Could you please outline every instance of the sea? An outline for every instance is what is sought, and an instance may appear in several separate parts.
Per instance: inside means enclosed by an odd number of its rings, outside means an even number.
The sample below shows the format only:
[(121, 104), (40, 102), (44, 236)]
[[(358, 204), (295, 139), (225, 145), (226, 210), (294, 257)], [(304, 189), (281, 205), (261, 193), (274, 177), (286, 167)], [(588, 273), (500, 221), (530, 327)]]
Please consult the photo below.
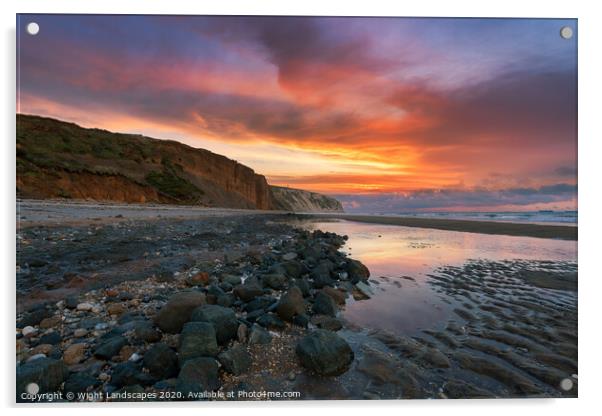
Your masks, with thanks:
[(578, 214), (577, 211), (554, 211), (543, 210), (539, 211), (495, 212), (454, 212), (450, 211), (446, 212), (441, 211), (435, 212), (403, 212), (382, 214), (382, 215), (393, 216), (428, 218), (455, 219), (507, 222), (534, 223), (552, 224), (577, 225)]

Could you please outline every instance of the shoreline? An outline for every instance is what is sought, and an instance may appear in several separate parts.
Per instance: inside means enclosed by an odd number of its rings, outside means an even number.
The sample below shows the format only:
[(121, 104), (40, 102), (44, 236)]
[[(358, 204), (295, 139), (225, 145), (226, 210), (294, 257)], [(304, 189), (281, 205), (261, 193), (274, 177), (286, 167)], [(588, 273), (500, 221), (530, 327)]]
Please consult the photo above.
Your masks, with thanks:
[(292, 212), (272, 210), (261, 210), (150, 204), (124, 204), (109, 202), (40, 200), (20, 199), (17, 203), (17, 229), (33, 226), (66, 225), (79, 225), (90, 222), (118, 222), (126, 220), (147, 220), (159, 218), (183, 218), (218, 217), (242, 215), (253, 215), (292, 216), (309, 219), (337, 219), (367, 223), (474, 233), (556, 239), (577, 241), (579, 228), (575, 225), (561, 225), (455, 219), (425, 218), (342, 213), (334, 212), (321, 213), (317, 212)]
[(402, 217), (364, 215), (338, 213), (296, 213), (301, 218), (324, 219), (338, 219), (358, 222), (419, 228), (436, 229), (440, 230), (486, 234), (514, 236), (557, 239), (577, 241), (578, 233), (578, 226), (558, 225), (547, 225), (539, 224), (470, 220)]

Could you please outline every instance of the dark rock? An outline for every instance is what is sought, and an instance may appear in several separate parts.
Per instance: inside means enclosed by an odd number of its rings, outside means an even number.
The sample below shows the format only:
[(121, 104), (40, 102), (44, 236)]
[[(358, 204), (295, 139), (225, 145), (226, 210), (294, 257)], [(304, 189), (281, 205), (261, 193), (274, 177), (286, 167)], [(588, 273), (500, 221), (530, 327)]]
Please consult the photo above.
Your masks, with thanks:
[(298, 279), (296, 279), (293, 284), (294, 286), (298, 287), (301, 291), (303, 297), (307, 297), (310, 295), (310, 291), (311, 287), (309, 283), (306, 279), (302, 278)]
[(283, 294), (279, 301), (276, 309), (279, 316), (284, 320), (291, 321), (296, 315), (300, 315), (305, 313), (305, 304), (301, 290), (297, 287), (293, 287)]
[(160, 332), (153, 326), (151, 322), (147, 321), (136, 321), (134, 328), (134, 338), (144, 342), (153, 343), (161, 340), (162, 336)]
[(49, 358), (41, 358), (16, 367), (16, 387), (17, 401), (22, 401), (21, 396), (22, 393), (27, 393), (26, 388), (29, 383), (36, 383), (39, 387), (39, 393), (54, 392), (59, 390), (61, 385), (68, 374), (68, 370), (63, 361)]
[(190, 322), (185, 324), (180, 336), (179, 359), (180, 364), (190, 359), (203, 356), (216, 356), (218, 353), (218, 346), (214, 327), (211, 323), (205, 322)]
[(338, 319), (330, 316), (324, 315), (316, 315), (311, 318), (311, 322), (319, 328), (328, 330), (333, 331), (337, 331), (343, 328), (342, 322)]
[(284, 271), (287, 276), (294, 279), (297, 279), (304, 275), (308, 273), (307, 267), (301, 263), (297, 261), (286, 261), (280, 264), (281, 267)]
[(333, 288), (329, 286), (327, 286), (322, 289), (323, 292), (332, 298), (339, 305), (344, 305), (346, 301), (347, 293), (341, 290)]
[(246, 318), (247, 321), (250, 322), (256, 322), (257, 320), (258, 319), (266, 313), (263, 309), (259, 309), (249, 313), (247, 313)]
[(339, 375), (347, 371), (354, 358), (354, 354), (348, 343), (342, 338), (333, 332), (325, 330), (318, 329), (301, 339), (296, 348), (296, 352), (303, 366), (321, 375), (328, 376)]
[(68, 379), (66, 380), (63, 388), (64, 392), (80, 393), (88, 391), (90, 389), (100, 385), (100, 380), (87, 373), (83, 372), (78, 372), (70, 375)]
[(121, 348), (127, 344), (127, 339), (122, 336), (115, 336), (103, 341), (97, 345), (94, 351), (94, 355), (99, 358), (103, 359), (110, 360), (113, 356), (118, 355)]
[(273, 304), (277, 302), (277, 298), (270, 296), (259, 296), (251, 301), (244, 305), (243, 310), (247, 312), (252, 312), (258, 310), (264, 310)]
[(143, 367), (138, 363), (129, 361), (118, 364), (114, 367), (111, 379), (111, 384), (118, 387), (128, 386), (137, 384), (150, 385), (156, 380), (141, 371)]
[(194, 309), (202, 305), (206, 302), (206, 298), (203, 293), (191, 291), (177, 293), (171, 297), (155, 317), (155, 322), (160, 329), (164, 332), (171, 333), (177, 333), (181, 331), (184, 324), (189, 321), (191, 315)]
[(222, 276), (222, 282), (225, 283), (232, 285), (230, 286), (235, 286), (241, 284), (241, 277), (236, 275), (227, 274)]
[(178, 376), (176, 384), (176, 390), (184, 395), (182, 399), (194, 399), (188, 395), (194, 393), (202, 393), (208, 391), (214, 391), (220, 388), (221, 385), (218, 374), (218, 365), (215, 359), (207, 357), (201, 357), (192, 359), (186, 361), (182, 367)]
[(266, 328), (271, 329), (282, 329), (286, 327), (285, 323), (274, 313), (266, 313), (259, 318), (256, 322), (260, 325)]
[(232, 309), (216, 305), (205, 305), (195, 309), (191, 316), (191, 321), (207, 322), (212, 324), (215, 330), (216, 336), (218, 343), (223, 344), (236, 337), (238, 326), (238, 321), (234, 312)]
[(229, 307), (233, 306), (233, 305), (236, 300), (235, 296), (230, 293), (226, 293), (228, 294), (221, 295), (217, 297), (216, 302), (217, 305), (225, 307)]
[(237, 345), (219, 354), (218, 359), (226, 371), (235, 375), (239, 375), (248, 371), (252, 364), (252, 359), (246, 348), (240, 345)]
[(338, 309), (336, 304), (334, 300), (324, 292), (320, 291), (315, 297), (314, 303), (312, 309), (315, 314), (319, 314), (331, 316), (336, 316)]
[(177, 375), (178, 371), (178, 358), (176, 353), (170, 347), (163, 343), (157, 343), (150, 348), (144, 355), (143, 361), (144, 367), (148, 369), (150, 374), (154, 377), (160, 379), (173, 377)]
[(346, 270), (348, 274), (350, 281), (355, 284), (360, 281), (364, 281), (368, 279), (370, 275), (368, 268), (360, 262), (353, 259), (348, 259), (346, 266)]
[(112, 401), (117, 402), (121, 402), (144, 401), (149, 399), (143, 399), (140, 395), (145, 392), (144, 388), (138, 384), (129, 385), (122, 388), (113, 392), (112, 397)]
[(293, 319), (293, 324), (300, 327), (307, 328), (309, 323), (309, 319), (307, 315), (303, 314), (299, 315), (296, 315)]
[(309, 276), (313, 279), (313, 286), (319, 289), (325, 286), (331, 286), (334, 284), (334, 280), (331, 277), (331, 269), (330, 262), (323, 261), (318, 264), (312, 271)]
[(45, 344), (56, 345), (60, 343), (61, 343), (62, 339), (61, 335), (59, 333), (55, 331), (56, 332), (51, 332), (44, 335), (40, 337), (40, 344)]
[(35, 326), (39, 324), (43, 319), (48, 318), (52, 316), (52, 312), (45, 308), (34, 310), (26, 314), (19, 322), (17, 326), (19, 328), (23, 328), (27, 326)]
[(253, 325), (250, 331), (249, 337), (249, 344), (270, 344), (272, 337), (270, 333), (261, 327), (257, 325)]
[(267, 274), (262, 277), (262, 281), (265, 286), (277, 290), (281, 290), (285, 289), (288, 285), (288, 281), (287, 277), (283, 274)]
[(245, 302), (249, 302), (256, 297), (263, 294), (263, 290), (260, 286), (253, 284), (241, 284), (243, 285), (238, 285), (234, 287), (233, 292), (238, 298)]
[(74, 296), (68, 296), (64, 301), (64, 306), (69, 309), (76, 309), (79, 302), (78, 298)]

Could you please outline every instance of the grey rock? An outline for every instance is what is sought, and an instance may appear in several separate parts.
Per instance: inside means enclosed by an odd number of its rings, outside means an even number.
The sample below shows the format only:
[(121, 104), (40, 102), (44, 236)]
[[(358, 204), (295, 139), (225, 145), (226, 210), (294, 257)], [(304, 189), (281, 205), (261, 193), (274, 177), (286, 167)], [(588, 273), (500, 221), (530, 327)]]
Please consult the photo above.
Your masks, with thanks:
[(320, 375), (329, 376), (340, 375), (348, 370), (354, 358), (354, 354), (348, 343), (342, 338), (333, 332), (325, 330), (318, 329), (301, 339), (296, 348), (296, 353), (304, 367), (309, 369)]
[(293, 287), (283, 294), (278, 303), (276, 310), (279, 317), (285, 320), (290, 321), (297, 315), (302, 315), (305, 311), (305, 304), (301, 290), (297, 287)]
[(240, 345), (237, 345), (219, 354), (218, 359), (226, 371), (235, 375), (239, 375), (248, 371), (252, 364), (252, 359), (246, 348)]
[(272, 337), (270, 333), (261, 327), (257, 325), (253, 325), (250, 331), (249, 338), (249, 344), (270, 344)]
[(188, 394), (195, 393), (200, 393), (208, 391), (214, 391), (220, 388), (221, 385), (218, 374), (218, 365), (215, 359), (207, 357), (200, 357), (186, 361), (183, 365), (178, 376), (176, 383), (176, 390), (184, 395), (182, 399), (193, 399)]
[(176, 353), (167, 345), (163, 343), (157, 343), (150, 348), (144, 355), (143, 362), (144, 367), (148, 369), (151, 375), (159, 379), (163, 379), (176, 376), (178, 372), (178, 358)]
[(316, 295), (312, 309), (315, 314), (319, 314), (331, 316), (336, 316), (338, 309), (336, 304), (334, 300), (324, 292), (320, 291)]
[(60, 386), (66, 378), (68, 374), (68, 369), (62, 360), (57, 360), (49, 358), (41, 358), (31, 362), (18, 366), (16, 372), (16, 387), (17, 401), (22, 401), (21, 396), (22, 393), (27, 393), (26, 388), (30, 383), (36, 383), (39, 387), (39, 393), (54, 392), (59, 390)]
[(205, 322), (190, 322), (185, 324), (180, 336), (179, 357), (180, 364), (190, 359), (203, 356), (216, 356), (219, 351), (214, 327), (211, 323)]
[(239, 324), (235, 313), (232, 309), (216, 305), (203, 305), (203, 306), (196, 308), (191, 315), (191, 322), (207, 322), (213, 325), (216, 334), (217, 342), (220, 344), (225, 344), (230, 340), (236, 338), (238, 327)]
[(234, 287), (233, 292), (238, 298), (245, 302), (249, 302), (256, 297), (263, 294), (263, 289), (258, 285), (252, 283), (246, 284), (238, 285)]
[(105, 340), (96, 346), (94, 350), (94, 355), (99, 358), (109, 360), (114, 356), (118, 354), (122, 347), (127, 344), (127, 339), (122, 336), (115, 336)]
[(181, 331), (184, 324), (189, 321), (191, 315), (194, 309), (206, 303), (206, 298), (203, 293), (195, 291), (187, 291), (177, 293), (171, 297), (155, 317), (155, 323), (163, 332), (172, 333), (177, 333)]

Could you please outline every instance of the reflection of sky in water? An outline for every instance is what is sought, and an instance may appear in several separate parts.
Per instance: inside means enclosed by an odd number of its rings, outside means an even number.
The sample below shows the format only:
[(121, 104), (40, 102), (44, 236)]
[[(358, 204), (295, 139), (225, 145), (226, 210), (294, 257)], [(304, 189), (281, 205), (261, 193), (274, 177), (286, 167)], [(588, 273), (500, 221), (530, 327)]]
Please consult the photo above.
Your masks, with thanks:
[[(380, 285), (371, 284), (377, 293), (371, 299), (358, 302), (350, 301), (344, 312), (345, 319), (364, 327), (385, 329), (400, 333), (412, 333), (417, 330), (446, 325), (453, 306), (442, 299), (427, 283), (427, 275), (439, 266), (450, 265), (460, 266), (471, 259), (506, 260), (516, 259), (576, 261), (577, 242), (547, 239), (482, 234), (360, 223), (340, 220), (329, 222), (314, 222), (311, 227), (348, 236), (349, 240), (343, 250), (364, 263), (370, 270), (372, 279), (379, 281)], [(380, 275), (392, 278), (387, 280), (379, 279)], [(415, 281), (401, 278), (411, 276)]]

